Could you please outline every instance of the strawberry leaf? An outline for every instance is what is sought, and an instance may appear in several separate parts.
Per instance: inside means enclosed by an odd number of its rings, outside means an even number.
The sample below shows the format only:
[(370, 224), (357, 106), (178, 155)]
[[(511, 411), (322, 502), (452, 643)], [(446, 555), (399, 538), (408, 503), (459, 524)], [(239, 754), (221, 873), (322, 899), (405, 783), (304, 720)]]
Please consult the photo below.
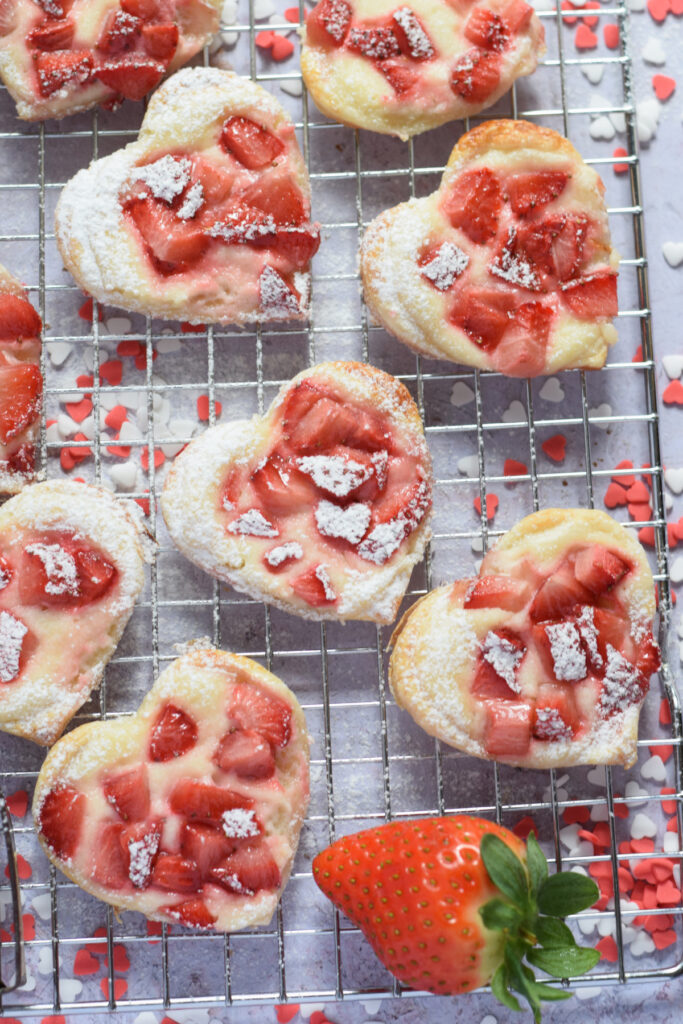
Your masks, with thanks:
[(559, 1001), (569, 999), (574, 993), (566, 989), (554, 987), (548, 984), (536, 983), (535, 992), (539, 1000), (544, 1001)]
[(541, 1011), (540, 1002), (535, 992), (536, 982), (530, 970), (521, 964), (518, 953), (509, 943), (504, 950), (505, 963), (508, 969), (511, 987), (526, 998), (532, 1010), (535, 1023), (539, 1024), (541, 1017)]
[(491, 989), (493, 994), (500, 1003), (515, 1011), (521, 1011), (521, 1007), (517, 999), (509, 990), (509, 975), (504, 963), (497, 968), (491, 980)]
[(495, 835), (490, 833), (482, 837), (481, 844), (481, 854), (484, 865), (491, 879), (500, 891), (522, 909), (527, 909), (529, 901), (529, 888), (528, 877), (522, 862), (504, 842)]
[(486, 928), (493, 930), (512, 930), (518, 927), (522, 918), (522, 914), (518, 908), (498, 898), (494, 898), (480, 908), (480, 914)]
[(538, 890), (548, 876), (548, 866), (546, 858), (541, 849), (533, 832), (530, 832), (527, 841), (527, 866), (533, 891), (538, 893)]
[(589, 878), (576, 872), (565, 872), (553, 875), (547, 878), (540, 888), (538, 894), (538, 908), (541, 913), (556, 917), (562, 917), (579, 912), (593, 905), (598, 899), (600, 895), (597, 885)]
[(573, 934), (566, 924), (558, 918), (550, 917), (538, 917), (535, 922), (534, 927), (534, 931), (538, 941), (543, 947), (550, 948), (562, 948), (575, 946), (576, 944)]
[(599, 962), (601, 955), (599, 950), (574, 946), (561, 949), (533, 949), (528, 952), (527, 957), (530, 962), (552, 976), (561, 978), (578, 976), (590, 970)]

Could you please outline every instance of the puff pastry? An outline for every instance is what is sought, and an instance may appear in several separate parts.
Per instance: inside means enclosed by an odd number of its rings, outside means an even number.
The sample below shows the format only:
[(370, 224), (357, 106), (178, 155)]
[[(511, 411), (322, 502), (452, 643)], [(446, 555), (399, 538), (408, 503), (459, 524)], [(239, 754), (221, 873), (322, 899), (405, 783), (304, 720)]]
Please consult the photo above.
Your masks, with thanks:
[(29, 120), (56, 118), (82, 111), (101, 103), (109, 107), (115, 106), (125, 98), (139, 100), (159, 84), (163, 76), (189, 61), (218, 30), (221, 0), (34, 0), (33, 0), (2, 0), (0, 7), (0, 76), (16, 103), (19, 117)]
[(522, 0), (487, 0), (474, 5), (463, 0), (414, 0), (401, 6), (382, 0), (322, 0), (307, 17), (303, 37), (301, 63), (304, 80), (319, 109), (326, 115), (356, 127), (408, 137), (451, 120), (473, 116), (502, 96), (519, 76), (532, 74), (545, 50), (543, 26), (531, 6)]
[(83, 288), (101, 301), (151, 315), (197, 322), (249, 323), (255, 321), (302, 319), (308, 315), (310, 286), (309, 261), (319, 245), (319, 229), (310, 223), (310, 186), (292, 122), (279, 103), (261, 87), (230, 72), (209, 68), (180, 70), (156, 92), (150, 102), (137, 141), (80, 171), (64, 188), (56, 210), (56, 238), (65, 265)]
[(265, 416), (213, 427), (179, 453), (168, 475), (161, 498), (162, 512), (172, 540), (188, 558), (212, 575), (257, 598), (309, 619), (362, 619), (388, 623), (394, 619), (414, 565), (421, 559), (428, 538), (432, 493), (431, 463), (419, 414), (406, 388), (387, 374), (363, 363), (323, 363), (301, 373), (282, 388)]
[(0, 493), (13, 495), (35, 479), (35, 446), (39, 431), (43, 386), (40, 364), (42, 322), (38, 314), (28, 300), (27, 293), (22, 284), (0, 265)]
[(653, 578), (644, 552), (632, 533), (601, 511), (551, 508), (525, 517), (486, 554), (478, 577), (438, 588), (416, 603), (406, 614), (394, 634), (388, 679), (397, 702), (430, 734), (467, 753), (525, 767), (546, 768), (583, 764), (622, 764), (629, 768), (635, 761), (639, 712), (653, 672), (659, 668), (659, 652), (651, 632), (655, 605)]
[(290, 872), (309, 798), (308, 737), (303, 712), (291, 691), (276, 677), (251, 660), (218, 650), (194, 647), (164, 670), (133, 717), (85, 724), (67, 735), (50, 752), (37, 779), (33, 807), (39, 838), (50, 860), (83, 889), (120, 909), (139, 910), (151, 919), (226, 932), (269, 922)]
[(0, 508), (0, 729), (48, 745), (52, 744), (99, 683), (133, 609), (144, 580), (140, 525), (127, 506), (102, 488), (75, 482), (51, 481), (27, 487)]
[(361, 270), (365, 299), (374, 317), (401, 341), (419, 352), (516, 377), (530, 377), (570, 368), (600, 368), (617, 336), (611, 321), (617, 312), (617, 252), (612, 248), (601, 180), (566, 139), (555, 132), (523, 121), (490, 121), (465, 134), (453, 149), (439, 189), (428, 197), (411, 200), (381, 214), (367, 228), (361, 247)]

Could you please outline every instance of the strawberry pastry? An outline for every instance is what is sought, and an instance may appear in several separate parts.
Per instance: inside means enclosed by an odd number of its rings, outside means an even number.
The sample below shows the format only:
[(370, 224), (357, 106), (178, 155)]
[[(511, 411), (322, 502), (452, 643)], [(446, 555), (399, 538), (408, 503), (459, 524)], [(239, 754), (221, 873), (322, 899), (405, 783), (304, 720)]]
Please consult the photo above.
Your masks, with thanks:
[(52, 744), (99, 683), (133, 609), (143, 583), (143, 555), (137, 518), (106, 490), (77, 482), (49, 481), (26, 488), (0, 508), (0, 728), (46, 745)]
[(611, 245), (602, 181), (564, 137), (549, 129), (518, 121), (491, 121), (462, 136), (452, 152), (439, 189), (425, 198), (413, 199), (381, 214), (368, 226), (361, 248), (361, 269), (366, 303), (378, 321), (401, 341), (421, 353), (517, 377), (531, 377), (570, 368), (600, 368), (617, 336), (611, 321), (617, 313), (617, 254)]
[(59, 117), (85, 110), (100, 103), (112, 108), (124, 99), (139, 100), (158, 85), (164, 75), (180, 67), (196, 54), (218, 29), (221, 0), (43, 0), (0, 0), (0, 76), (15, 100), (20, 118), (31, 120)]
[(651, 631), (655, 605), (653, 580), (645, 554), (633, 534), (601, 511), (549, 509), (526, 517), (504, 536), (484, 558), (479, 577), (437, 588), (410, 609), (395, 632), (389, 674), (394, 697), (427, 732), (472, 755), (527, 767), (544, 768), (584, 764), (623, 764), (628, 768), (635, 762), (639, 713), (653, 672), (659, 668), (659, 652)]
[(196, 644), (163, 672), (133, 717), (85, 724), (64, 737), (48, 755), (37, 781), (32, 809), (39, 837), (48, 857), (78, 886), (120, 909), (138, 910), (155, 920), (226, 932), (269, 922), (290, 872), (308, 802), (308, 736), (303, 713), (294, 695), (279, 679), (249, 659)]
[(43, 384), (39, 364), (40, 360), (42, 321), (28, 300), (26, 290), (4, 267), (0, 266), (0, 494), (16, 493), (35, 478), (35, 445), (39, 431)]
[(310, 283), (309, 263), (319, 244), (318, 227), (310, 223), (310, 187), (292, 122), (279, 103), (262, 88), (229, 72), (208, 67), (182, 70), (160, 88), (150, 102), (137, 141), (80, 171), (65, 187), (56, 210), (56, 236), (64, 262), (80, 285), (101, 301), (152, 315), (198, 322), (248, 323), (252, 321), (302, 319), (308, 314)]
[(323, 363), (301, 373), (282, 388), (265, 416), (216, 426), (191, 443), (176, 459), (164, 485), (161, 504), (168, 530), (179, 549), (202, 569), (257, 598), (309, 619), (360, 619), (388, 623), (394, 619), (414, 565), (421, 559), (429, 535), (432, 484), (431, 462), (418, 412), (406, 388), (387, 374), (364, 363)]
[(475, 4), (462, 0), (418, 0), (402, 5), (381, 0), (320, 0), (306, 18), (301, 59), (303, 78), (321, 112), (351, 126), (407, 137), (452, 120), (471, 116), (495, 103), (520, 76), (532, 74), (545, 50), (543, 26), (531, 6), (523, 0), (490, 0)]

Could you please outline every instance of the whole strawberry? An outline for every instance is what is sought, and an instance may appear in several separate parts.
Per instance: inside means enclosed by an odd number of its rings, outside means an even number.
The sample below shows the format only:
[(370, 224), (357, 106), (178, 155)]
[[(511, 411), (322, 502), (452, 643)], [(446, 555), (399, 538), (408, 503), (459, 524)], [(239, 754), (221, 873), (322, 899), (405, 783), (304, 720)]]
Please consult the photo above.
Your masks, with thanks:
[(546, 860), (533, 834), (525, 844), (506, 828), (469, 815), (393, 822), (342, 838), (317, 855), (313, 862), (313, 876), (324, 894), (360, 928), (385, 966), (405, 985), (445, 996), (471, 991), (490, 982), (497, 998), (511, 1009), (521, 1009), (510, 988), (527, 998), (536, 1020), (540, 1020), (540, 1001), (569, 998), (569, 992), (539, 983), (523, 960), (558, 978), (572, 977), (590, 970), (601, 958), (597, 950), (578, 947), (562, 917), (590, 907), (600, 896), (596, 884), (580, 873), (549, 874)]

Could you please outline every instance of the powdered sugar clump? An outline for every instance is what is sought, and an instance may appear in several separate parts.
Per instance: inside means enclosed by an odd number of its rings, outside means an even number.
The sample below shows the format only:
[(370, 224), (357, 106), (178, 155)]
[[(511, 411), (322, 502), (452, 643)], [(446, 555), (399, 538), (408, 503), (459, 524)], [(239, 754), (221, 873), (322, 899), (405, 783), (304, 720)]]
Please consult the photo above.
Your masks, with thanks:
[(640, 683), (640, 675), (637, 669), (628, 662), (612, 645), (607, 644), (606, 650), (607, 658), (607, 664), (603, 681), (603, 688), (600, 696), (599, 707), (603, 715), (607, 716), (615, 712), (623, 712), (630, 706), (640, 701), (643, 696), (643, 692)]
[(322, 535), (346, 540), (353, 545), (357, 544), (363, 539), (371, 519), (371, 509), (363, 503), (353, 503), (346, 508), (342, 508), (326, 500), (322, 500), (315, 508), (314, 513), (317, 527)]
[(577, 618), (577, 625), (582, 639), (588, 650), (593, 665), (597, 668), (602, 668), (603, 660), (599, 652), (597, 640), (598, 634), (594, 620), (594, 609), (592, 605), (587, 605), (582, 608), (581, 614)]
[(572, 727), (566, 723), (557, 709), (550, 707), (536, 707), (536, 723), (534, 729), (534, 733), (538, 739), (554, 741), (552, 740), (570, 739), (572, 735)]
[(508, 282), (525, 289), (536, 290), (540, 287), (540, 281), (537, 273), (530, 263), (517, 254), (513, 253), (512, 249), (516, 233), (514, 228), (510, 227), (506, 245), (501, 254), (489, 267), (490, 273)]
[(224, 812), (222, 815), (223, 829), (227, 837), (232, 838), (247, 838), (257, 836), (260, 831), (254, 810), (238, 807)]
[(5, 569), (0, 566), (0, 590), (4, 589), (9, 583), (11, 579), (11, 573), (9, 570)]
[(148, 882), (151, 872), (154, 859), (158, 851), (160, 843), (160, 836), (158, 832), (151, 832), (146, 834), (139, 840), (129, 840), (128, 847), (130, 857), (129, 876), (130, 880), (136, 888), (143, 888)]
[(364, 482), (369, 479), (373, 472), (373, 468), (351, 459), (347, 459), (342, 456), (326, 455), (317, 455), (298, 458), (295, 463), (303, 473), (310, 475), (315, 485), (339, 497), (345, 497)]
[(79, 591), (79, 584), (77, 568), (73, 556), (58, 544), (47, 544), (36, 542), (26, 547), (26, 553), (37, 556), (41, 561), (48, 579), (45, 588), (46, 594), (78, 596)]
[(289, 542), (272, 549), (266, 553), (265, 558), (269, 565), (273, 567), (278, 567), (286, 561), (291, 559), (298, 560), (303, 557), (303, 548), (298, 542)]
[(328, 570), (326, 566), (320, 563), (315, 569), (315, 575), (322, 585), (325, 597), (328, 601), (332, 601), (336, 600), (337, 596), (332, 585)]
[(275, 537), (279, 535), (279, 531), (273, 524), (268, 521), (258, 509), (252, 508), (240, 516), (228, 526), (228, 532), (235, 534), (240, 534), (261, 537)]
[(278, 316), (287, 316), (300, 313), (300, 307), (298, 299), (278, 272), (270, 266), (265, 266), (259, 278), (259, 287), (261, 307), (262, 311), (273, 317)]
[(585, 653), (581, 645), (581, 638), (578, 627), (570, 621), (545, 626), (545, 632), (550, 644), (554, 673), (557, 680), (576, 681), (585, 678), (587, 671), (587, 665)]
[(516, 677), (517, 668), (525, 653), (525, 649), (520, 649), (511, 641), (490, 630), (482, 642), (482, 653), (484, 660), (488, 662), (494, 670), (507, 684), (514, 692), (521, 693), (521, 687)]
[(454, 281), (467, 267), (469, 263), (469, 257), (462, 249), (450, 242), (444, 242), (430, 261), (421, 267), (421, 274), (429, 280), (439, 291), (446, 291), (451, 287)]
[(406, 6), (396, 9), (393, 15), (393, 19), (406, 35), (410, 56), (415, 59), (428, 59), (434, 55), (434, 49), (430, 40), (412, 9)]
[(190, 160), (186, 158), (177, 158), (167, 155), (154, 162), (138, 169), (136, 178), (145, 181), (155, 197), (169, 203), (179, 196), (189, 183), (191, 166)]
[(257, 220), (246, 220), (242, 211), (238, 209), (227, 213), (221, 221), (216, 221), (207, 232), (211, 237), (220, 239), (230, 244), (254, 242), (267, 237), (274, 237), (277, 233), (277, 226), (273, 216), (265, 215)]
[(28, 631), (26, 626), (18, 619), (6, 611), (1, 611), (0, 616), (0, 682), (7, 683), (15, 679), (18, 674), (21, 653), (24, 637)]
[(194, 217), (204, 204), (204, 192), (201, 182), (195, 182), (188, 191), (177, 213), (178, 218), (184, 220), (188, 220)]
[(378, 565), (384, 564), (395, 552), (399, 547), (406, 533), (406, 523), (398, 518), (386, 523), (381, 523), (377, 525), (359, 547), (358, 552), (361, 557)]

